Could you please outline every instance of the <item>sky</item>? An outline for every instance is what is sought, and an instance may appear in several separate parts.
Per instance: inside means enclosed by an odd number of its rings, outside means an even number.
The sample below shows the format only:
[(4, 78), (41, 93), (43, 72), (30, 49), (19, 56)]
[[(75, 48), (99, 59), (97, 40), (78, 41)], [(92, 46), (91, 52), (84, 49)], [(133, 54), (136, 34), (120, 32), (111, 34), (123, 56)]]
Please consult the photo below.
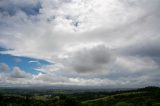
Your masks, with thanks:
[(0, 0), (0, 87), (27, 86), (72, 86), (87, 87), (91, 88), (95, 87), (100, 88), (130, 88), (150, 86), (160, 86), (160, 29), (160, 0)]

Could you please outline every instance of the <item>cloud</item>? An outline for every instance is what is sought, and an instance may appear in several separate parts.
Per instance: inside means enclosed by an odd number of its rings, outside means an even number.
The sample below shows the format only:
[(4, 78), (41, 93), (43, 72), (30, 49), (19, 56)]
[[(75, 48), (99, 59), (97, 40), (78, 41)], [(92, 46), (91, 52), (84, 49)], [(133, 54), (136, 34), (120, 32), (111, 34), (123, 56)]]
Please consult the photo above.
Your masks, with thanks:
[(15, 62), (19, 63), (23, 61), (19, 58), (17, 58), (16, 57)]
[(13, 78), (30, 78), (32, 76), (30, 74), (25, 72), (18, 67), (14, 67), (11, 73), (10, 77)]
[[(11, 75), (6, 77), (16, 79), (14, 83), (34, 84), (38, 83), (43, 84), (56, 84), (56, 82), (60, 84), (75, 84), (86, 85), (89, 83), (99, 86), (103, 84), (106, 86), (112, 85), (123, 86), (138, 86), (150, 84), (158, 84), (158, 78), (159, 72), (158, 72), (160, 61), (159, 54), (160, 50), (159, 35), (160, 31), (159, 30), (160, 25), (159, 16), (159, 0), (152, 0), (154, 1), (144, 0), (141, 1), (137, 0), (95, 0), (51, 0), (37, 0), (31, 1), (25, 0), (21, 1), (17, 0), (0, 0), (0, 47), (11, 48), (8, 50), (0, 50), (0, 53), (4, 54), (8, 54), (16, 56), (24, 56), (36, 59), (42, 59), (48, 61), (53, 64), (46, 65), (35, 68), (41, 72), (41, 74), (35, 75), (28, 74), (26, 71), (16, 67), (11, 71)], [(21, 83), (18, 79), (24, 79)], [(31, 61), (28, 63), (32, 64), (35, 62)], [(11, 80), (7, 80), (5, 81), (11, 82)]]
[(85, 48), (74, 53), (68, 58), (69, 61), (68, 62), (69, 64), (73, 69), (74, 70), (81, 73), (90, 72), (92, 73), (93, 72), (106, 71), (107, 69), (107, 65), (114, 61), (114, 55), (110, 49), (106, 47), (104, 46), (106, 45), (97, 45), (97, 46), (90, 48)]
[(57, 76), (53, 74), (45, 74), (39, 73), (39, 74), (34, 76), (34, 79), (35, 83), (47, 84), (51, 85), (56, 84), (63, 84), (68, 83), (68, 78), (64, 76)]
[(8, 65), (4, 63), (0, 63), (0, 72), (8, 72), (10, 69)]
[(150, 40), (148, 39), (142, 42), (137, 42), (136, 44), (136, 42), (123, 48), (120, 50), (121, 54), (126, 55), (132, 56), (136, 56), (140, 58), (144, 58), (144, 57), (152, 59), (152, 61), (154, 61), (158, 64), (160, 65), (160, 54), (159, 56), (160, 52), (160, 48), (159, 50), (160, 46), (158, 45), (160, 45), (158, 39), (160, 38), (156, 36), (155, 39), (153, 36)]
[(28, 61), (28, 63), (39, 63), (39, 61)]

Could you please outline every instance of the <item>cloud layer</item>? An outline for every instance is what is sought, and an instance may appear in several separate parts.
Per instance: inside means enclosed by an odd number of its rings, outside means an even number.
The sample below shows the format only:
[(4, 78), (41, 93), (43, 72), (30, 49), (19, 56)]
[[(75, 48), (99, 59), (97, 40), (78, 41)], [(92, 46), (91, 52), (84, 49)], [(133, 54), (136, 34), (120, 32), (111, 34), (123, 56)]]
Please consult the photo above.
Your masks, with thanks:
[(6, 85), (11, 83), (16, 84), (33, 84), (55, 85), (59, 84), (66, 85), (97, 86), (108, 87), (138, 87), (151, 85), (160, 86), (159, 80), (160, 50), (159, 44), (160, 35), (159, 26), (160, 28), (159, 13), (159, 0), (114, 0), (58, 0), (33, 0), (35, 1), (27, 0), (22, 1), (16, 0), (2, 0), (0, 3), (0, 46), (7, 49), (4, 51), (0, 51), (1, 54), (8, 54), (16, 56), (24, 56), (49, 61), (51, 64), (39, 67), (34, 70), (40, 71), (39, 74), (32, 74), (15, 66), (16, 67), (11, 67), (4, 63), (0, 63), (0, 70), (1, 74), (0, 79), (1, 83)]

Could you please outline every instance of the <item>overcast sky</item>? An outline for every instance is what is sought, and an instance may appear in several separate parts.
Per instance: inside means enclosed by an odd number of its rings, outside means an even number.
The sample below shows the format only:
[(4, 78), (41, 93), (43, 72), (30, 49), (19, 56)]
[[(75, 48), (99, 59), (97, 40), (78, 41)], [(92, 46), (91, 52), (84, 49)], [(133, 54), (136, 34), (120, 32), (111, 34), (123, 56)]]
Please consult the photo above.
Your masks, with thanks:
[(100, 88), (103, 87), (111, 87), (115, 88), (120, 87), (133, 87), (156, 86), (160, 86), (160, 17), (160, 0), (0, 0), (0, 86), (44, 86), (56, 86), (58, 85), (96, 87)]

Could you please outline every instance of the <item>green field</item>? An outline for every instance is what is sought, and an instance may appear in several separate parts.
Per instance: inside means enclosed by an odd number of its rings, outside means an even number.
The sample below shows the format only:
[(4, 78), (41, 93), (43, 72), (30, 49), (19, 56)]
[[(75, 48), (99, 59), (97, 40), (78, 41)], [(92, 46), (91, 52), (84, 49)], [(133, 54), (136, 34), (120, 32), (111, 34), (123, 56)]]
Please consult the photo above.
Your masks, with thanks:
[(88, 91), (82, 90), (84, 91), (80, 90), (58, 90), (40, 90), (20, 89), (1, 89), (0, 92), (0, 106), (160, 106), (160, 88), (156, 87), (146, 87), (146, 88), (131, 90), (115, 91), (111, 92), (103, 91), (103, 92), (99, 90), (94, 92), (87, 90)]

